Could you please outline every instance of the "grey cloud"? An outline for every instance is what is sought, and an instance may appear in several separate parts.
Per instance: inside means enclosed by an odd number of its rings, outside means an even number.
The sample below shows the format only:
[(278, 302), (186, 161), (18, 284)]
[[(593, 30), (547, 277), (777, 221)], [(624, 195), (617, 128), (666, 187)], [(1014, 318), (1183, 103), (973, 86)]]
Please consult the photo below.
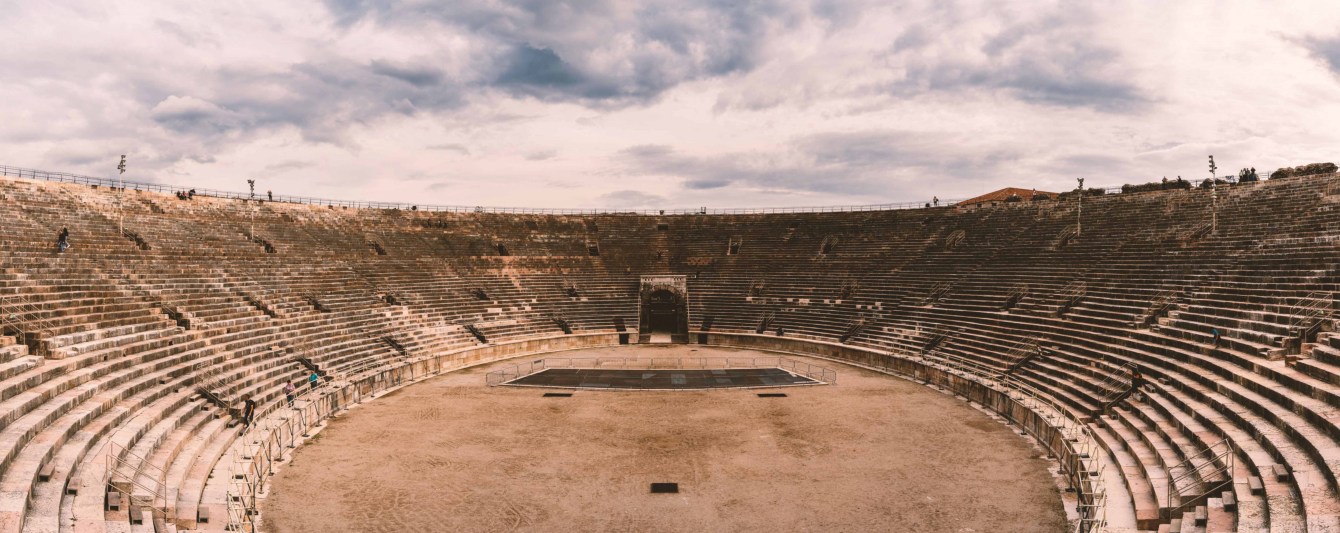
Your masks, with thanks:
[(873, 131), (823, 133), (799, 137), (773, 151), (696, 156), (680, 153), (661, 145), (634, 146), (621, 151), (616, 155), (635, 173), (679, 177), (688, 190), (708, 190), (739, 186), (778, 192), (788, 191), (850, 195), (870, 195), (888, 188), (891, 180), (909, 178), (920, 180), (932, 175), (939, 179), (970, 179), (995, 172), (1021, 158), (1022, 154), (1001, 147), (967, 151), (962, 140), (944, 135), (879, 130)]
[(471, 153), (468, 148), (463, 145), (451, 143), (453, 144), (446, 144), (430, 145), (425, 147), (426, 149), (452, 152), (464, 155), (470, 155)]
[[(238, 87), (245, 90), (227, 91), (218, 102), (246, 118), (248, 123), (260, 127), (296, 126), (307, 140), (342, 144), (347, 127), (392, 114), (410, 115), (422, 111), (439, 111), (457, 108), (464, 104), (463, 89), (440, 79), (437, 83), (425, 84), (434, 76), (423, 71), (381, 64), (370, 68), (340, 58), (322, 58), (296, 64), (285, 71), (268, 73), (234, 70), (217, 72), (212, 81), (217, 90), (223, 92), (225, 88)], [(282, 91), (265, 91), (264, 88), (282, 88)]]
[(1328, 39), (1309, 39), (1303, 42), (1303, 45), (1316, 57), (1326, 63), (1329, 68), (1336, 74), (1340, 75), (1340, 37)]
[(548, 0), (465, 0), (447, 3), (407, 3), (348, 0), (328, 0), (325, 5), (345, 26), (371, 17), (381, 25), (409, 31), (450, 27), (495, 54), (485, 59), (483, 71), (494, 73), (478, 81), (482, 86), (546, 100), (573, 100), (603, 106), (631, 105), (651, 100), (684, 82), (747, 71), (759, 64), (762, 45), (796, 22), (801, 15), (784, 2), (732, 2), (717, 0), (646, 0), (634, 3), (587, 0), (556, 2)]
[(317, 56), (274, 70), (248, 69), (233, 65), (199, 72), (190, 77), (167, 75), (159, 69), (128, 68), (121, 74), (127, 81), (131, 99), (148, 109), (148, 119), (175, 134), (170, 144), (181, 149), (174, 154), (162, 148), (156, 151), (166, 164), (178, 161), (206, 146), (215, 151), (290, 127), (296, 128), (307, 141), (347, 145), (349, 128), (395, 114), (408, 115), (457, 109), (464, 104), (464, 89), (427, 67), (406, 66), (384, 62), (361, 64), (342, 57)]
[(664, 205), (666, 199), (661, 196), (633, 190), (620, 190), (604, 194), (599, 197), (600, 201), (607, 206), (612, 206), (633, 208), (640, 207), (653, 207)]
[[(350, 146), (350, 129), (396, 115), (449, 112), (468, 104), (467, 96), (494, 90), (554, 101), (574, 101), (602, 109), (645, 103), (681, 83), (749, 70), (759, 62), (759, 51), (775, 28), (784, 30), (795, 14), (772, 2), (749, 4), (711, 0), (649, 0), (633, 4), (593, 0), (555, 3), (547, 0), (465, 0), (447, 3), (411, 3), (390, 1), (332, 0), (328, 8), (344, 25), (375, 17), (381, 30), (411, 35), (455, 33), (471, 52), (464, 64), (448, 67), (400, 57), (356, 61), (338, 54), (325, 37), (307, 41), (311, 48), (291, 61), (263, 66), (239, 61), (201, 68), (185, 77), (150, 60), (127, 61), (116, 73), (120, 79), (115, 100), (136, 102), (145, 116), (172, 138), (152, 150), (157, 165), (171, 165), (294, 127), (306, 141)], [(193, 48), (215, 48), (219, 44), (210, 21), (173, 18), (155, 21), (156, 28), (171, 41)], [(120, 120), (89, 104), (89, 130), (109, 131)], [(425, 47), (412, 57), (435, 57), (431, 39), (424, 39)], [(447, 150), (468, 154), (464, 148)]]
[(211, 102), (191, 96), (179, 96), (173, 95), (159, 102), (150, 112), (150, 117), (156, 122), (178, 133), (190, 133), (207, 135), (219, 133), (242, 126), (244, 122), (237, 113)]
[(787, 150), (771, 153), (742, 153), (708, 156), (700, 156), (683, 154), (656, 146), (641, 146), (620, 151), (620, 158), (636, 172), (681, 178), (685, 187), (692, 190), (718, 189), (737, 185), (751, 187), (853, 193), (871, 191), (861, 176), (841, 171), (845, 167), (817, 163), (812, 155), (804, 154), (797, 158)]
[(624, 149), (619, 152), (620, 155), (641, 159), (658, 158), (672, 155), (674, 151), (672, 147), (665, 145), (639, 145)]
[(375, 60), (371, 62), (370, 68), (374, 73), (403, 81), (417, 87), (423, 87), (437, 85), (443, 81), (444, 74), (439, 70), (425, 66), (406, 66), (396, 65), (386, 61)]
[(977, 147), (971, 135), (960, 136), (948, 134), (890, 130), (825, 133), (814, 134), (795, 140), (794, 144), (818, 165), (845, 173), (875, 176), (883, 176), (905, 171), (920, 176), (934, 176), (938, 179), (964, 179), (996, 172), (1002, 167), (1020, 159), (1024, 154), (1007, 147)]
[(292, 170), (298, 170), (315, 166), (315, 163), (308, 161), (289, 160), (268, 165), (264, 168), (268, 171), (276, 173), (280, 173)]
[(731, 181), (722, 179), (692, 179), (685, 182), (684, 184), (686, 188), (699, 190), (714, 189), (725, 187), (731, 184)]
[[(1153, 100), (1130, 80), (1132, 72), (1125, 66), (1117, 48), (1094, 38), (1092, 28), (1105, 22), (1089, 8), (1066, 5), (1048, 9), (1029, 10), (1021, 16), (1002, 9), (998, 12), (968, 13), (971, 8), (946, 5), (938, 17), (910, 26), (898, 36), (880, 60), (904, 71), (905, 75), (887, 88), (892, 94), (907, 97), (923, 94), (973, 90), (1000, 91), (1025, 102), (1065, 107), (1086, 107), (1109, 112), (1123, 112), (1139, 108)], [(973, 20), (990, 20), (1000, 27), (981, 35), (964, 34), (960, 25)]]
[(542, 161), (551, 159), (557, 156), (557, 150), (542, 150), (531, 152), (525, 155), (525, 159), (529, 161)]
[(924, 26), (915, 23), (899, 35), (893, 42), (891, 48), (897, 50), (911, 48), (919, 48), (932, 42), (930, 34)]
[(108, 169), (112, 165), (107, 162), (116, 160), (118, 156), (108, 149), (96, 149), (88, 151), (67, 148), (59, 153), (53, 154), (54, 159), (64, 165), (77, 166), (93, 165), (99, 163), (106, 163)]
[(506, 68), (494, 82), (500, 85), (510, 85), (544, 87), (563, 87), (575, 85), (582, 81), (582, 76), (550, 49), (544, 48), (535, 48), (528, 45), (522, 45), (513, 50)]

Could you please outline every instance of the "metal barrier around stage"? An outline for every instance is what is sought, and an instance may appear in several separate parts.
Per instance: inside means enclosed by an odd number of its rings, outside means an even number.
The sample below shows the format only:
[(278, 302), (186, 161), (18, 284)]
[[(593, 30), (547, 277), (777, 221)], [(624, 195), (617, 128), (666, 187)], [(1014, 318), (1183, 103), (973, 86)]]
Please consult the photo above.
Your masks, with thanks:
[(776, 368), (828, 384), (837, 384), (837, 372), (833, 369), (785, 357), (719, 357), (697, 358), (635, 358), (590, 357), (586, 358), (546, 358), (516, 363), (486, 374), (486, 385), (491, 386), (501, 385), (551, 368), (578, 369), (657, 370), (692, 370)]

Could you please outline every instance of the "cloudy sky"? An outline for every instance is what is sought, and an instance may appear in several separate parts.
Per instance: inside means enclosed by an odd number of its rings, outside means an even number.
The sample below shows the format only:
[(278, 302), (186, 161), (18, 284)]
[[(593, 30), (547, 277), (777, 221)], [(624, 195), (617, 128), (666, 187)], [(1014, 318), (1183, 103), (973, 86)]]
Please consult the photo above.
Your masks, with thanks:
[(976, 2), (857, 0), (377, 0), (180, 2), (8, 1), (0, 11), (0, 164), (111, 177), (119, 154), (129, 154), (127, 179), (244, 191), (248, 177), (278, 194), (460, 205), (641, 208), (794, 206), (880, 203), (966, 197), (1005, 186), (1066, 190), (1082, 175), (1088, 185), (1123, 185), (1167, 176), (1208, 177), (1204, 156), (1214, 154), (1222, 171), (1340, 160), (1340, 5), (1335, 2)]

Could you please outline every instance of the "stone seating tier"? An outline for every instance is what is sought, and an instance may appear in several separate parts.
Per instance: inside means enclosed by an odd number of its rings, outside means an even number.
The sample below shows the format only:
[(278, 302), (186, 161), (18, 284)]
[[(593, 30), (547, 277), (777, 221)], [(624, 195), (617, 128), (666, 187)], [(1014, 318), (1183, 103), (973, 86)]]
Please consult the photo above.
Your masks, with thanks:
[[(1319, 531), (1340, 530), (1340, 409), (1340, 341), (1328, 316), (1315, 338), (1297, 338), (1304, 298), (1340, 290), (1335, 233), (1340, 226), (1334, 175), (1226, 186), (1220, 190), (1218, 232), (1206, 232), (1212, 201), (1203, 189), (1086, 197), (1082, 233), (1073, 232), (1078, 214), (1074, 199), (990, 208), (742, 215), (537, 215), (374, 210), (198, 197), (184, 202), (168, 195), (15, 179), (0, 179), (0, 296), (22, 299), (23, 308), (6, 316), (0, 355), (0, 531), (134, 531), (124, 510), (105, 514), (106, 454), (114, 449), (141, 469), (140, 485), (166, 487), (177, 528), (223, 529), (227, 471), (240, 429), (227, 411), (196, 396), (201, 384), (233, 408), (250, 395), (265, 416), (286, 409), (282, 386), (309, 374), (302, 357), (329, 377), (312, 402), (356, 380), (441, 354), (523, 340), (564, 337), (558, 318), (576, 334), (614, 332), (617, 320), (637, 330), (640, 275), (687, 274), (689, 330), (753, 334), (765, 316), (788, 337), (825, 345), (839, 342), (929, 364), (957, 360), (1032, 386), (1089, 424), (1112, 468), (1120, 512), (1108, 521), (1141, 531)], [(1226, 444), (1234, 447), (1231, 487), (1188, 508), (1169, 508), (1169, 478), (1183, 473), (1180, 464)], [(1152, 389), (1109, 406), (1133, 365), (1153, 381)], [(1021, 362), (1010, 351), (1033, 339), (1044, 354)], [(75, 248), (57, 255), (53, 238), (67, 226)], [(1190, 474), (1173, 490), (1192, 491), (1211, 480)], [(1223, 334), (1220, 348), (1210, 346), (1212, 327)], [(465, 326), (488, 338), (485, 346)]]

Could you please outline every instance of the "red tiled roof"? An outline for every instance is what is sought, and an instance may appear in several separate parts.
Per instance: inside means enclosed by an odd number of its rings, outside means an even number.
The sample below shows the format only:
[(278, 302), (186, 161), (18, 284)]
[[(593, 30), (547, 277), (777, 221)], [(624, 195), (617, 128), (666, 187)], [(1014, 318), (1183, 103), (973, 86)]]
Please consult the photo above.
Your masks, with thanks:
[(999, 202), (1003, 202), (1010, 196), (1017, 195), (1025, 201), (1030, 201), (1033, 196), (1037, 194), (1045, 194), (1054, 199), (1057, 197), (1057, 193), (1012, 187), (1008, 187), (976, 197), (958, 202), (957, 205), (968, 207), (974, 206), (979, 203)]

